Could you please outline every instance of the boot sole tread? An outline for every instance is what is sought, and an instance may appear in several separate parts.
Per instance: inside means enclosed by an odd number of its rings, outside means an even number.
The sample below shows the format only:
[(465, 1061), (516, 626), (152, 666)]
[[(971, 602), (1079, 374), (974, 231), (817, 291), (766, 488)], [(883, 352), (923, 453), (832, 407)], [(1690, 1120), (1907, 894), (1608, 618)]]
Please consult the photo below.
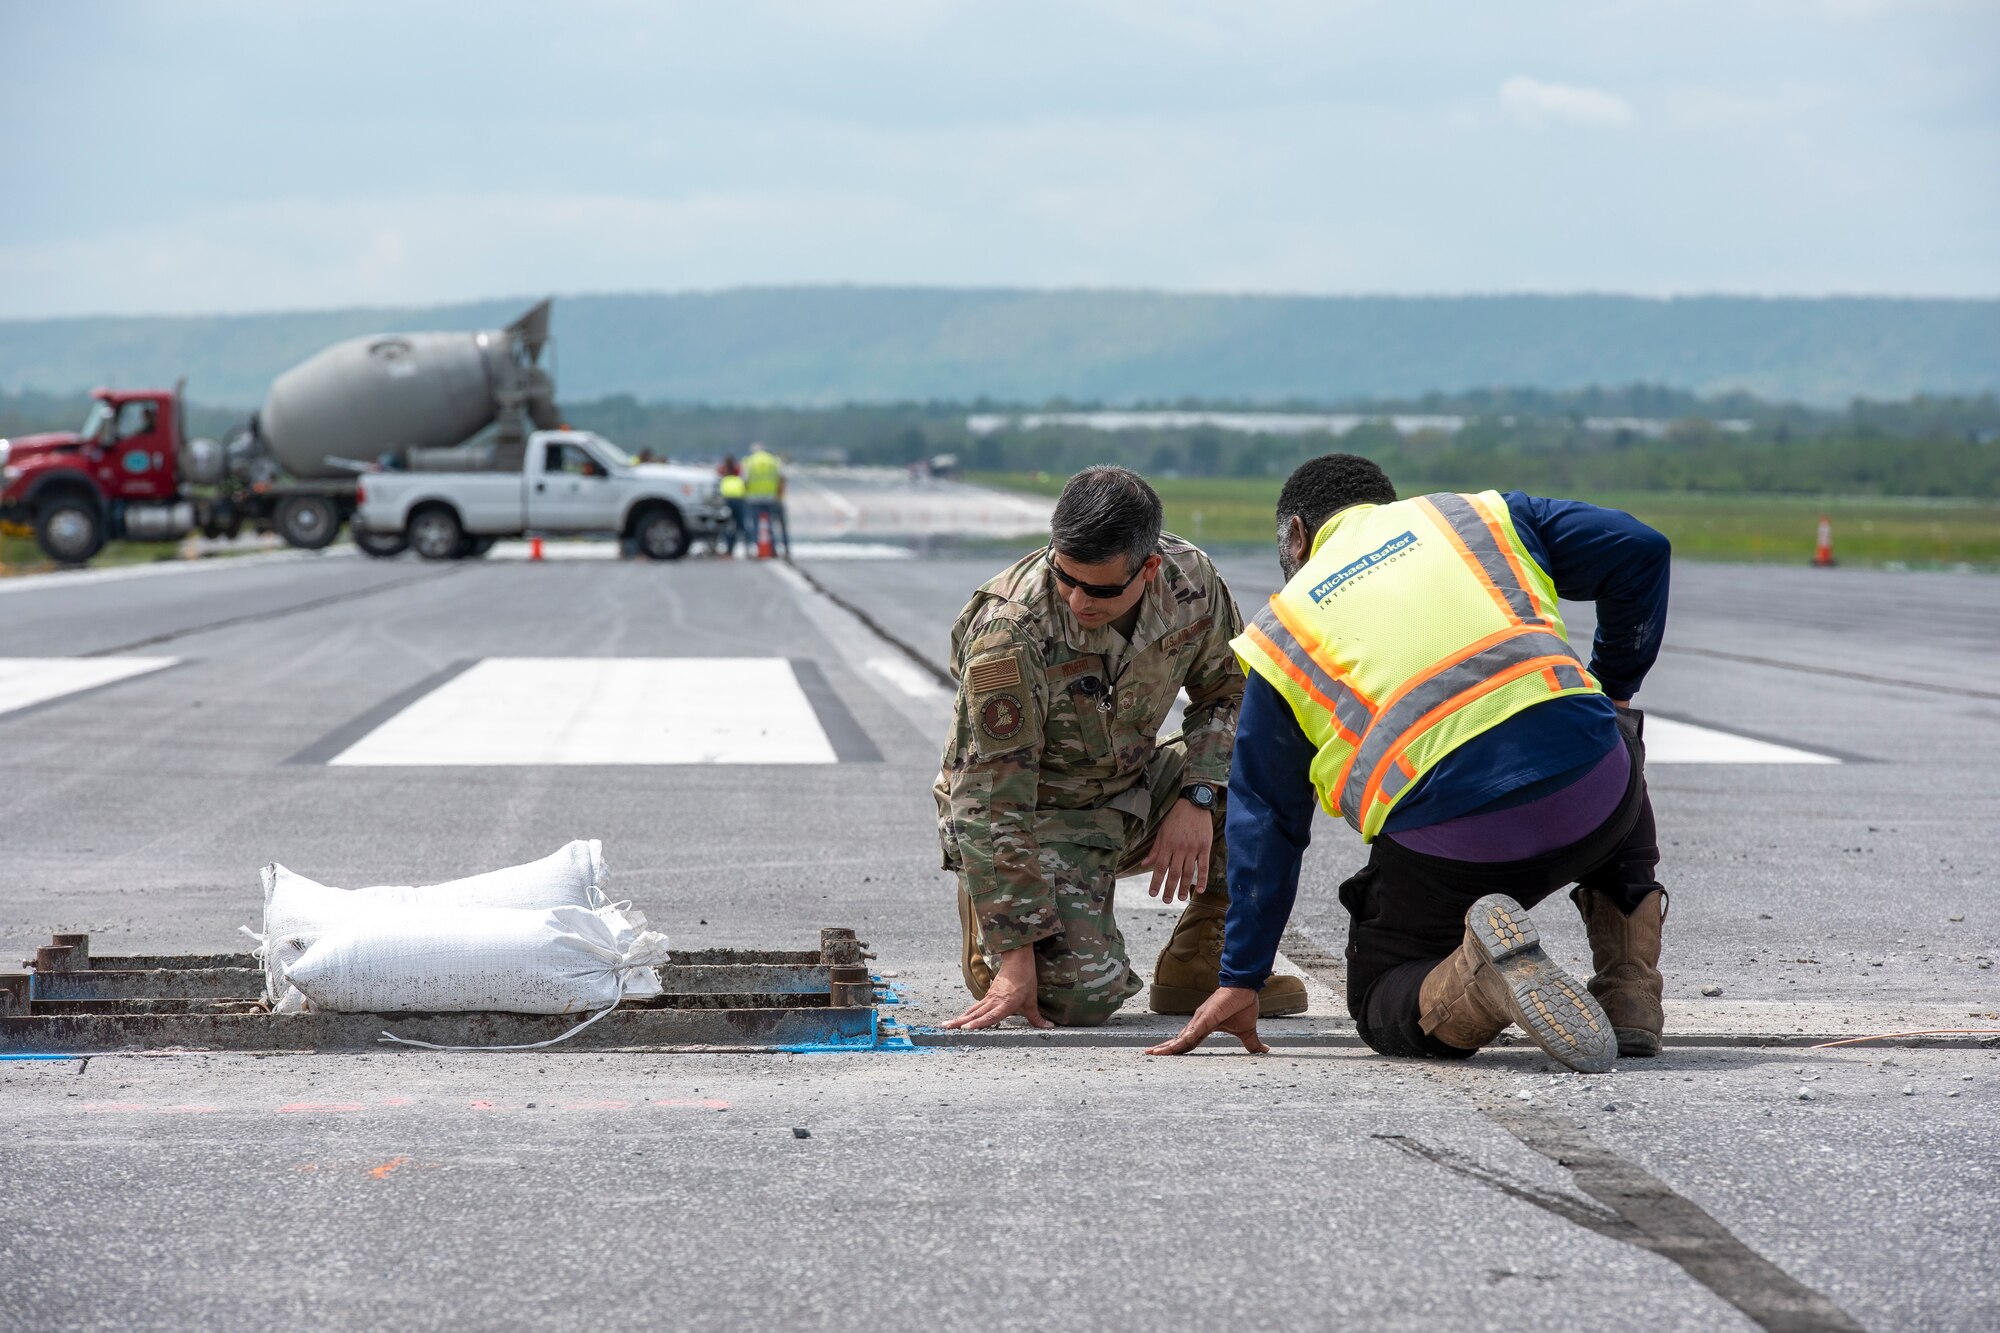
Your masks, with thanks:
[(1583, 1073), (1600, 1073), (1611, 1068), (1617, 1053), (1617, 1042), (1608, 1018), (1587, 989), (1551, 960), (1540, 945), (1539, 934), (1525, 910), (1511, 897), (1495, 894), (1480, 899), (1467, 912), (1466, 925), (1507, 987), (1513, 1020), (1554, 1060)]

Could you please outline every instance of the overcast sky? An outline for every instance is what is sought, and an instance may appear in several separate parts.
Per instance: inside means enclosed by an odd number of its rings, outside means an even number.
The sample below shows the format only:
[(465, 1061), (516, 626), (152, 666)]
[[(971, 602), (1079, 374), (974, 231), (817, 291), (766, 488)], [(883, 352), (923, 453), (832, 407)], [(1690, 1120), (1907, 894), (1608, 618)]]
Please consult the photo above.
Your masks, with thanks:
[(796, 283), (1140, 287), (1293, 293), (1514, 292), (2000, 295), (2000, 5), (1978, 0), (1792, 0), (1176, 3), (1172, 0), (671, 4), (585, 0), (468, 3), (0, 2), (0, 316), (245, 310), (442, 301), (521, 293), (689, 289)]

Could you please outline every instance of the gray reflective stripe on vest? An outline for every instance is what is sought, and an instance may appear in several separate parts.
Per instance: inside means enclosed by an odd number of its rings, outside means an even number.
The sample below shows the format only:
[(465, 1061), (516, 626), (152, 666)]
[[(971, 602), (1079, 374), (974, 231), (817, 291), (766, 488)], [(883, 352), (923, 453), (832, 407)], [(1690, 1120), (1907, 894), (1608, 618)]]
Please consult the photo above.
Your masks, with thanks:
[(1566, 690), (1570, 689), (1589, 688), (1589, 683), (1580, 668), (1564, 663), (1551, 668), (1560, 688)]
[[(1358, 829), (1362, 823), (1361, 801), (1370, 775), (1426, 715), (1506, 669), (1541, 657), (1562, 656), (1574, 659), (1568, 644), (1559, 636), (1542, 630), (1518, 634), (1438, 672), (1387, 707), (1366, 733), (1351, 764), (1340, 798), (1341, 814)], [(1392, 778), (1385, 775), (1383, 787), (1386, 794)], [(1392, 772), (1400, 779), (1399, 767)]]
[(1410, 781), (1409, 777), (1398, 764), (1392, 767), (1384, 777), (1379, 789), (1384, 799), (1393, 800)]
[(1492, 530), (1472, 503), (1459, 494), (1441, 493), (1422, 497), (1439, 511), (1502, 595), (1515, 619), (1530, 625), (1546, 625), (1529, 590), (1522, 586)]
[(1349, 687), (1326, 672), (1312, 657), (1279, 618), (1273, 605), (1267, 603), (1252, 622), (1273, 644), (1286, 659), (1303, 674), (1324, 697), (1332, 702), (1335, 715), (1341, 724), (1356, 737), (1363, 735), (1373, 720), (1372, 711)]

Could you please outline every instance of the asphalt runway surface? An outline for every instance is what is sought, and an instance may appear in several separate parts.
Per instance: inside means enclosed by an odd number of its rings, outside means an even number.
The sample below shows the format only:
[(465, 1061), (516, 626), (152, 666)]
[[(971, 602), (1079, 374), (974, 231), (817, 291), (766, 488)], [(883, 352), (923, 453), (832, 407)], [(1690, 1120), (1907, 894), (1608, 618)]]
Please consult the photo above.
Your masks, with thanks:
[[(588, 1052), (112, 1056), (0, 1066), (0, 1325), (177, 1328), (282, 1320), (327, 1326), (582, 1327), (634, 1316), (716, 1328), (1368, 1327), (1971, 1328), (1999, 1325), (2000, 1049), (1798, 1046), (1795, 1035), (2000, 1025), (2000, 905), (1995, 902), (2000, 581), (1939, 575), (1679, 566), (1668, 649), (1639, 702), (1660, 716), (1841, 758), (1840, 764), (1661, 764), (1651, 771), (1671, 890), (1668, 1053), (1597, 1078), (1559, 1073), (1531, 1047), (1500, 1048), (1451, 1068), (1368, 1055), (1333, 998), (1343, 926), (1332, 890), (1360, 855), (1344, 831), (1321, 819), (1288, 949), (1314, 979), (1315, 1012), (1264, 1026), (1277, 1053), (1148, 1060), (1136, 1048), (1172, 1023), (1129, 1009), (1104, 1030), (1047, 1039), (1023, 1031), (911, 1050), (837, 1054), (646, 1055)], [(787, 567), (741, 561), (372, 562), (349, 554), (214, 561), (186, 573), (0, 583), (0, 659), (173, 657), (167, 667), (0, 714), (0, 950), (10, 962), (58, 930), (90, 930), (94, 952), (232, 950), (259, 913), (258, 867), (273, 859), (328, 883), (426, 882), (539, 857), (574, 836), (604, 839), (612, 896), (631, 899), (680, 946), (809, 947), (820, 925), (855, 926), (906, 1003), (885, 1012), (920, 1030), (960, 1006), (950, 879), (938, 870), (930, 790), (950, 701), (922, 666), (841, 604), (935, 664), (957, 606), (1003, 559), (841, 559), (836, 548)], [(527, 753), (502, 763), (453, 760), (471, 665), (502, 658), (662, 661), (729, 722), (744, 712), (728, 663), (783, 658), (801, 683), (789, 762), (626, 762), (646, 755)], [(401, 745), (438, 744), (438, 764), (331, 762), (402, 717)], [(1121, 892), (1121, 917), (1143, 970), (1173, 921)], [(1253, 555), (1221, 562), (1246, 608), (1276, 584), (1275, 565)], [(1536, 914), (1559, 957), (1580, 957), (1583, 932), (1559, 898)], [(860, 512), (897, 491), (881, 477), (847, 489), (822, 481)]]

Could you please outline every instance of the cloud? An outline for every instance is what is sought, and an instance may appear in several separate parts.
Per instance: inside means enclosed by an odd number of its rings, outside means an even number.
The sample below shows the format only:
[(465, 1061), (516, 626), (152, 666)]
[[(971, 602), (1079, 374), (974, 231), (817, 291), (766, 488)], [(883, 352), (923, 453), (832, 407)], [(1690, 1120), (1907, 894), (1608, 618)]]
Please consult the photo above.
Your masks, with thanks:
[(1503, 110), (1522, 124), (1537, 126), (1547, 123), (1562, 123), (1604, 128), (1619, 127), (1632, 123), (1634, 112), (1630, 104), (1613, 93), (1587, 87), (1546, 82), (1524, 75), (1507, 78), (1499, 87), (1498, 99)]

